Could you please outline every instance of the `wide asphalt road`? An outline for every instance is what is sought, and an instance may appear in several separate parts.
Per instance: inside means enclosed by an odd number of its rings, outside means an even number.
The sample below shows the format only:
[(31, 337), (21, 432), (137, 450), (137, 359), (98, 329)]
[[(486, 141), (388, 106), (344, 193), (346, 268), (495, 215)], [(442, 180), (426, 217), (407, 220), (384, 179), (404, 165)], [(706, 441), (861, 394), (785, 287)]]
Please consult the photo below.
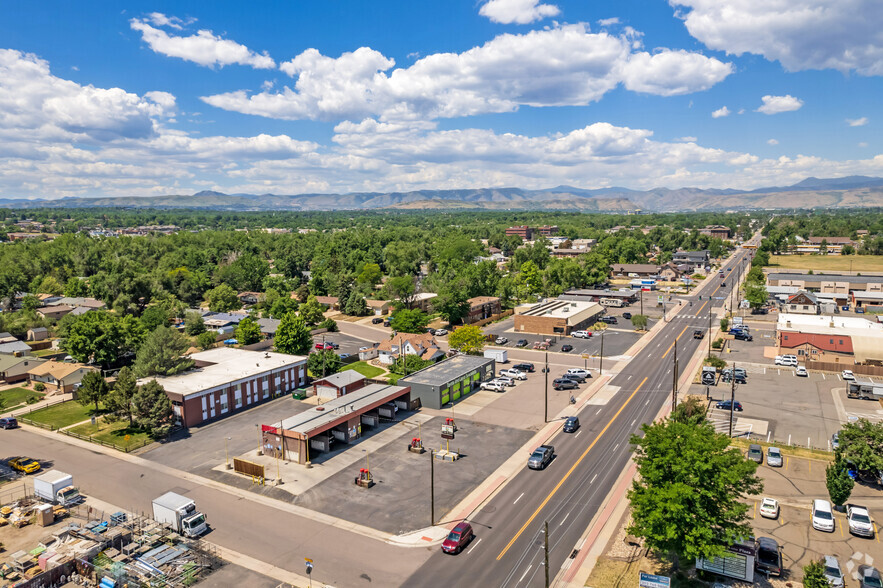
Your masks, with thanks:
[(575, 434), (559, 433), (549, 442), (555, 446), (556, 457), (545, 470), (536, 471), (525, 469), (517, 475), (471, 519), (476, 537), (455, 559), (438, 551), (404, 583), (407, 587), (451, 585), (517, 587), (545, 585), (543, 524), (548, 521), (550, 581), (569, 557), (618, 477), (628, 466), (632, 450), (629, 440), (642, 424), (653, 421), (663, 405), (671, 399), (675, 350), (676, 345), (680, 374), (699, 345), (708, 345), (707, 340), (693, 339), (693, 330), (708, 328), (710, 309), (722, 306), (736, 282), (737, 268), (741, 269), (751, 252), (741, 249), (725, 267), (727, 287), (721, 287), (723, 280), (714, 275), (698, 294), (703, 298), (685, 302), (678, 314), (609, 384), (619, 388), (606, 405), (588, 404), (578, 414), (583, 427)]

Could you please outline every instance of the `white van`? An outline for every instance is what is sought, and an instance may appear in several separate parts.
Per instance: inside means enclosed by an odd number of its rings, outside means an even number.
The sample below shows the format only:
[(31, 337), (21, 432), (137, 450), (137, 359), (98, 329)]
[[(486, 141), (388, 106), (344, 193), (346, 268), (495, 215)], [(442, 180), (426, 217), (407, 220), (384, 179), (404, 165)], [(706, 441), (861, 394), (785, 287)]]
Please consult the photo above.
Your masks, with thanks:
[(615, 298), (602, 298), (598, 301), (602, 306), (609, 307), (622, 307), (623, 303), (621, 299)]
[(817, 530), (828, 532), (833, 532), (835, 527), (833, 514), (830, 502), (822, 499), (817, 499), (813, 501), (811, 520), (813, 528)]
[(572, 368), (568, 369), (566, 373), (569, 374), (580, 376), (584, 378), (589, 378), (590, 374), (588, 370), (583, 369), (579, 368)]

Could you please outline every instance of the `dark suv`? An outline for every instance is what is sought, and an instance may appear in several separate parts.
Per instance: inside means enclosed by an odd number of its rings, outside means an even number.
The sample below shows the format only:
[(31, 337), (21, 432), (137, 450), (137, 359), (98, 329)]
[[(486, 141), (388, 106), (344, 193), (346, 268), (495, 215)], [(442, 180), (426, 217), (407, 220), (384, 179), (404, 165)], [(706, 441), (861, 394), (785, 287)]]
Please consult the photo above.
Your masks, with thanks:
[(18, 426), (17, 420), (13, 417), (7, 417), (3, 418), (0, 418), (0, 428), (5, 429), (12, 429)]
[(756, 555), (755, 566), (756, 570), (761, 571), (774, 576), (780, 576), (782, 572), (782, 558), (778, 543), (773, 538), (761, 537), (756, 540)]
[(374, 317), (371, 322), (373, 323), (371, 324), (380, 324), (384, 322), (384, 318), (380, 317)]
[(572, 433), (579, 429), (580, 425), (579, 419), (575, 416), (571, 416), (566, 419), (563, 427), (563, 431), (567, 433)]
[(535, 449), (529, 458), (528, 463), (528, 468), (533, 469), (543, 469), (551, 462), (554, 455), (554, 446), (548, 445), (542, 445)]
[(617, 324), (618, 322), (616, 317), (614, 316), (604, 316), (602, 317), (601, 317), (600, 321), (605, 323), (608, 324)]
[(521, 363), (513, 365), (513, 369), (516, 369), (522, 371), (531, 373), (535, 371), (535, 366), (531, 363)]
[(563, 378), (553, 380), (553, 389), (557, 390), (578, 389), (578, 383), (574, 380)]

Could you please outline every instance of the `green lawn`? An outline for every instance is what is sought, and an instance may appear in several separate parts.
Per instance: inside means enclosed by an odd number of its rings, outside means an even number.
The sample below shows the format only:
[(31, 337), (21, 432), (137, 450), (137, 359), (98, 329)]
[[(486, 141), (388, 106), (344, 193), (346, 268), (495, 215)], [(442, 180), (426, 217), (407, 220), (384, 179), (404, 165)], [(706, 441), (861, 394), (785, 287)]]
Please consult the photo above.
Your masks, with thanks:
[(94, 406), (85, 407), (75, 401), (67, 401), (22, 415), (20, 417), (42, 423), (53, 425), (55, 429), (64, 427), (87, 420), (91, 417), (94, 410)]
[(350, 370), (354, 370), (368, 378), (374, 378), (384, 373), (385, 370), (371, 365), (364, 361), (360, 361), (347, 365), (341, 369), (341, 371)]
[(41, 357), (60, 353), (58, 349), (46, 348), (48, 349), (37, 350), (32, 352), (33, 355), (37, 357)]
[(16, 408), (26, 405), (28, 397), (35, 397), (37, 401), (42, 400), (45, 394), (24, 388), (18, 387), (0, 391), (0, 395), (2, 411), (10, 411)]
[(145, 432), (140, 429), (129, 426), (128, 420), (123, 420), (112, 423), (106, 422), (103, 418), (97, 420), (95, 425), (88, 423), (72, 427), (69, 431), (82, 435), (91, 437), (95, 439), (116, 445), (124, 450), (143, 446), (151, 439), (149, 433)]

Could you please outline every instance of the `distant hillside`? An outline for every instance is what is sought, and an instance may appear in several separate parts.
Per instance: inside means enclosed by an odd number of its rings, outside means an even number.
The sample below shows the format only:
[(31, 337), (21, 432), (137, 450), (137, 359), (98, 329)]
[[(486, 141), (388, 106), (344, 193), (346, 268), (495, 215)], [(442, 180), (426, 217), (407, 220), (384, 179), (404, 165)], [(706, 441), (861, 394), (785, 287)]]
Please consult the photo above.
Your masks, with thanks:
[(753, 190), (682, 188), (678, 189), (658, 188), (642, 191), (616, 187), (596, 189), (586, 189), (564, 186), (540, 190), (527, 190), (519, 188), (487, 188), (448, 190), (424, 190), (405, 192), (370, 192), (339, 194), (256, 195), (248, 194), (226, 194), (214, 191), (205, 191), (190, 195), (172, 195), (152, 197), (67, 198), (51, 200), (0, 199), (0, 207), (19, 208), (48, 207), (80, 207), (179, 208), (238, 211), (294, 210), (298, 211), (392, 209), (567, 210), (593, 212), (624, 212), (639, 209), (647, 211), (678, 211), (800, 208), (883, 207), (883, 178), (859, 176), (828, 179), (808, 178), (794, 185)]

